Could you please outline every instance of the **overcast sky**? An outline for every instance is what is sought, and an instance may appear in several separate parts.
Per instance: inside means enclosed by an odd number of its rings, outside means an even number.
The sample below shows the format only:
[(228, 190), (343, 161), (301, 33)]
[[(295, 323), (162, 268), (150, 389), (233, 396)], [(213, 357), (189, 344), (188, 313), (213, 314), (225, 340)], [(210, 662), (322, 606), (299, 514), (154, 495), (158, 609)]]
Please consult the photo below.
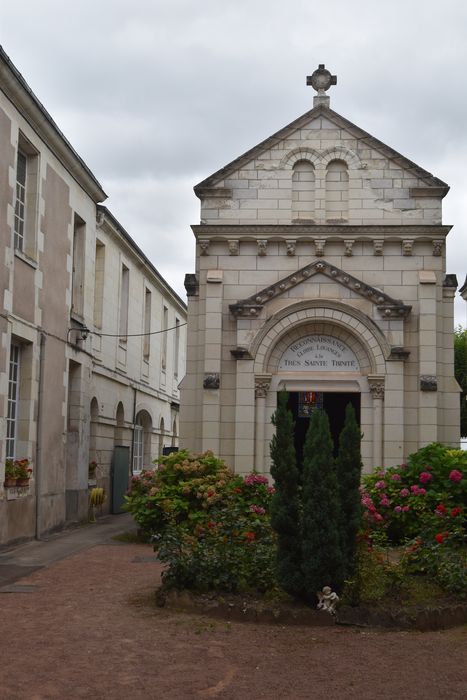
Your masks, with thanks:
[[(467, 273), (467, 4), (462, 0), (392, 0), (384, 3), (373, 0), (202, 0), (80, 0), (74, 4), (56, 0), (23, 0), (17, 3), (2, 1), (0, 9), (0, 44), (108, 193), (107, 206), (180, 295), (184, 298), (183, 275), (194, 270), (194, 239), (189, 225), (199, 221), (199, 202), (191, 190), (195, 184), (311, 108), (314, 91), (306, 86), (306, 77), (322, 62), (338, 77), (338, 84), (330, 90), (332, 108), (452, 186), (444, 202), (444, 223), (455, 225), (447, 241), (447, 273), (456, 273), (461, 286)], [(460, 297), (456, 303), (456, 322), (467, 326), (467, 305)]]

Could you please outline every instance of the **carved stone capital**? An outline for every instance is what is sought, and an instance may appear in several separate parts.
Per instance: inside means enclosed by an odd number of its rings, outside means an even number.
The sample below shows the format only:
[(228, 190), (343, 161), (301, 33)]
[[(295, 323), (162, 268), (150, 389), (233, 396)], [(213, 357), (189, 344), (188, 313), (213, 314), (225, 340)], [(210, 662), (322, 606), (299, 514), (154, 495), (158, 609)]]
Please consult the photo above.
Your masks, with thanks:
[(290, 240), (286, 240), (286, 247), (287, 255), (289, 256), (293, 256), (295, 255), (296, 245), (296, 240), (288, 239)]
[(200, 255), (204, 256), (209, 255), (209, 247), (210, 243), (209, 239), (199, 239), (198, 244), (199, 242), (200, 250)]
[(266, 239), (258, 239), (257, 242), (257, 252), (258, 256), (266, 256), (267, 252), (267, 248), (268, 240)]
[(205, 373), (203, 383), (203, 389), (220, 389), (220, 373)]
[(369, 386), (373, 399), (384, 400), (385, 380), (384, 375), (369, 375), (368, 378)]
[(265, 398), (269, 390), (272, 376), (273, 375), (267, 374), (263, 375), (255, 375), (255, 398)]
[(420, 375), (420, 391), (429, 392), (437, 391), (437, 377), (434, 375)]
[(228, 242), (229, 255), (234, 256), (240, 255), (239, 254), (239, 240), (237, 239), (229, 239)]

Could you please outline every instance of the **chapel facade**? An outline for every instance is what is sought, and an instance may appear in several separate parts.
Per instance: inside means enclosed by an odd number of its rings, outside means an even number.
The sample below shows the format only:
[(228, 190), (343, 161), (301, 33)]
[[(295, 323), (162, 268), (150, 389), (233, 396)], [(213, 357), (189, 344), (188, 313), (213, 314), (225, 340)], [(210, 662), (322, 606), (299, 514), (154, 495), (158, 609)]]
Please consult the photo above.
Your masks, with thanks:
[(332, 110), (326, 90), (337, 81), (322, 64), (307, 81), (316, 91), (313, 109), (197, 185), (194, 191), (201, 201), (201, 223), (192, 226), (196, 241), (196, 272), (185, 277), (188, 300), (187, 373), (181, 385), (180, 445), (196, 451), (214, 450), (240, 473), (253, 469), (267, 473), (270, 466), (269, 444), (274, 430), (271, 419), (280, 389), (287, 389), (295, 423), (295, 441), (299, 459), (311, 411), (326, 409), (335, 441), (342, 426), (346, 403), (352, 403), (360, 420), (364, 469), (401, 463), (413, 451), (435, 440), (459, 446), (459, 388), (453, 376), (453, 301), (458, 281), (445, 270), (445, 239), (451, 227), (442, 224), (442, 202), (449, 186)]

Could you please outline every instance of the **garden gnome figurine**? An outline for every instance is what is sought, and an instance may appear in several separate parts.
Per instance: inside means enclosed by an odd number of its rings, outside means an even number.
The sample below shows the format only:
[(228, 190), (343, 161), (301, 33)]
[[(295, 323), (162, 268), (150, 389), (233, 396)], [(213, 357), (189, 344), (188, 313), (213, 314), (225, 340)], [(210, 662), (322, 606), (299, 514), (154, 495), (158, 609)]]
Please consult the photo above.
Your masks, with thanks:
[(317, 592), (318, 601), (317, 609), (329, 612), (331, 614), (335, 615), (335, 607), (339, 599), (338, 595), (334, 592), (333, 592), (329, 586), (324, 586), (321, 592)]

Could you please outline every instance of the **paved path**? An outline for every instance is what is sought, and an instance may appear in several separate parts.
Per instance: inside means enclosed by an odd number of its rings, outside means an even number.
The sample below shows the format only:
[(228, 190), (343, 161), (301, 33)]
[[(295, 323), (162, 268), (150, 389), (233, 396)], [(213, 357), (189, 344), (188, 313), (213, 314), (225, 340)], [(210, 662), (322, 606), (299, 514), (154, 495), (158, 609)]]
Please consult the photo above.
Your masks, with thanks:
[(149, 545), (123, 544), (111, 539), (111, 533), (128, 527), (126, 515), (51, 538), (48, 543), (31, 543), (2, 554), (2, 566), (42, 567), (0, 589), (0, 700), (74, 700), (81, 697), (102, 700), (196, 700), (215, 697), (224, 700), (302, 700), (381, 699), (422, 700), (438, 697), (448, 700), (464, 700), (467, 696), (467, 627), (434, 633), (374, 631), (345, 628), (310, 628), (232, 623), (156, 608), (153, 603), (154, 591), (160, 580), (161, 568)]

